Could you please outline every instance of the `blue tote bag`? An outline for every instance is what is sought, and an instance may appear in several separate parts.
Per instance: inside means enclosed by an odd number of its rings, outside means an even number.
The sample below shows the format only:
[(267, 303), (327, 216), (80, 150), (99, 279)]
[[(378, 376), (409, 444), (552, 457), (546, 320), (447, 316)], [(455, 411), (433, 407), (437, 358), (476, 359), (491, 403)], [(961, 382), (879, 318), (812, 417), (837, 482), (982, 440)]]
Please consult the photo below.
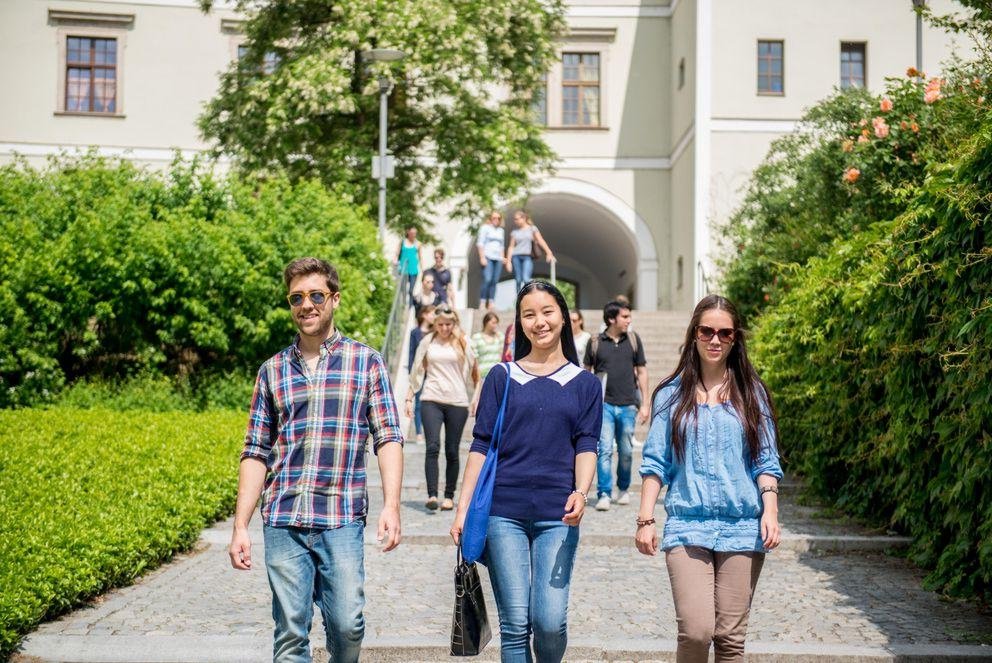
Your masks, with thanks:
[(472, 499), (469, 505), (460, 539), (460, 544), (464, 560), (471, 564), (478, 560), (484, 550), (489, 517), (492, 501), (497, 463), (498, 449), (511, 379), (510, 377), (509, 364), (502, 364), (507, 373), (506, 384), (494, 426), (490, 447), (476, 484)]

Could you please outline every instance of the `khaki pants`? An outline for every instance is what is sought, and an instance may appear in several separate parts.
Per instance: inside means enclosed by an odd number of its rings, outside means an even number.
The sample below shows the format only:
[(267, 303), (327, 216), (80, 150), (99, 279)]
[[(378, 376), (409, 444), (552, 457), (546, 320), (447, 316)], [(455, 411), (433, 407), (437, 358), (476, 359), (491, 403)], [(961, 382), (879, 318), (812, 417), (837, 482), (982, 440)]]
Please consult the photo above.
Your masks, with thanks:
[(711, 641), (714, 646), (716, 663), (744, 662), (744, 645), (751, 599), (764, 561), (764, 554), (755, 552), (723, 553), (697, 547), (680, 547), (666, 552), (666, 561), (672, 588), (678, 627), (677, 663), (706, 663)]

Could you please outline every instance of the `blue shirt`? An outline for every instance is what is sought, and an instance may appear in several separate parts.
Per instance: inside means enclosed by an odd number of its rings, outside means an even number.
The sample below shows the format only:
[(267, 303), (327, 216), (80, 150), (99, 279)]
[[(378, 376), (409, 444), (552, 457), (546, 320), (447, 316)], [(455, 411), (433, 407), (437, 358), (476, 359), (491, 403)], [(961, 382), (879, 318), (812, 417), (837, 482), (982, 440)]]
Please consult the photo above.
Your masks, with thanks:
[(655, 475), (669, 488), (665, 498), (666, 519), (662, 548), (668, 550), (680, 546), (698, 546), (721, 552), (746, 551), (764, 551), (760, 533), (760, 519), (763, 509), (756, 478), (764, 473), (781, 480), (782, 472), (767, 403), (763, 403), (762, 411), (766, 418), (760, 429), (760, 448), (757, 462), (752, 462), (744, 437), (744, 431), (736, 412), (729, 403), (697, 406), (695, 422), (690, 414), (685, 423), (685, 458), (681, 463), (675, 456), (671, 440), (672, 418), (680, 378), (676, 379), (658, 393), (654, 401), (652, 423), (644, 446), (640, 475)]
[[(575, 456), (584, 452), (596, 452), (602, 424), (602, 391), (599, 379), (570, 362), (548, 376), (535, 376), (526, 372), (514, 362), (509, 364), (511, 381), (499, 444), (491, 515), (528, 520), (561, 520), (569, 494), (575, 489)], [(507, 379), (506, 363), (491, 369), (483, 385), (477, 412), (471, 451), (485, 453), (489, 450), (494, 426)]]

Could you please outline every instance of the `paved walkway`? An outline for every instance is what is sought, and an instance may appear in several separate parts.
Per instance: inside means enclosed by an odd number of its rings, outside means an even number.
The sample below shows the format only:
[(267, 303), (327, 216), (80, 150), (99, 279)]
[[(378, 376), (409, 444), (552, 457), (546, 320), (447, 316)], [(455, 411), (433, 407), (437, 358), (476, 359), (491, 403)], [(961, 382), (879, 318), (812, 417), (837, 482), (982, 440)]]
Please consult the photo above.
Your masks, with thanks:
[[(783, 493), (782, 519), (785, 533), (782, 549), (768, 556), (755, 598), (749, 630), (748, 661), (992, 661), (992, 622), (992, 616), (980, 613), (972, 604), (944, 601), (921, 587), (921, 573), (901, 558), (883, 553), (906, 545), (904, 539), (862, 529), (842, 519), (825, 518), (813, 508), (796, 505), (788, 490)], [(89, 606), (39, 628), (25, 643), (21, 661), (205, 661), (268, 661), (271, 644), (270, 596), (263, 568), (237, 573), (229, 567), (226, 550), (231, 525), (228, 520), (205, 531), (196, 550), (151, 573), (134, 586), (111, 592)], [(569, 660), (674, 660), (675, 618), (663, 557), (647, 558), (635, 552), (632, 542), (634, 504), (605, 512), (587, 511), (572, 587)], [(423, 446), (408, 445), (402, 508), (404, 543), (395, 551), (384, 555), (374, 543), (374, 526), (366, 530), (367, 626), (364, 661), (409, 661), (446, 660), (451, 617), (454, 550), (447, 535), (452, 513), (428, 513), (423, 507)], [(370, 478), (371, 520), (374, 524), (382, 500), (374, 466)], [(259, 521), (255, 517), (254, 559), (263, 560)], [(498, 643), (492, 643), (478, 660), (498, 660)], [(312, 642), (322, 644), (321, 627), (317, 618)], [(490, 595), (489, 606), (495, 621), (495, 608)]]

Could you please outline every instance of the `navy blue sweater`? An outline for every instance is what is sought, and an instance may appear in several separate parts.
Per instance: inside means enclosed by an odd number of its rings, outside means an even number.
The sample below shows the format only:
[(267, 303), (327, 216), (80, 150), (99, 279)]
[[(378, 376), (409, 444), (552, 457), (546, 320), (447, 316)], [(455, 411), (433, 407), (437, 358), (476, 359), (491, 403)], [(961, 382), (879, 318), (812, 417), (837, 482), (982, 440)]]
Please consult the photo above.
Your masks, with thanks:
[[(564, 515), (565, 504), (575, 485), (575, 456), (579, 453), (597, 451), (602, 422), (602, 389), (600, 381), (591, 373), (569, 363), (546, 377), (528, 374), (515, 363), (510, 363), (511, 381), (498, 451), (496, 476), (491, 515), (527, 520), (560, 520)], [(477, 412), (471, 451), (486, 453), (490, 446), (494, 426), (507, 379), (506, 364), (501, 364), (490, 371), (483, 385)]]

